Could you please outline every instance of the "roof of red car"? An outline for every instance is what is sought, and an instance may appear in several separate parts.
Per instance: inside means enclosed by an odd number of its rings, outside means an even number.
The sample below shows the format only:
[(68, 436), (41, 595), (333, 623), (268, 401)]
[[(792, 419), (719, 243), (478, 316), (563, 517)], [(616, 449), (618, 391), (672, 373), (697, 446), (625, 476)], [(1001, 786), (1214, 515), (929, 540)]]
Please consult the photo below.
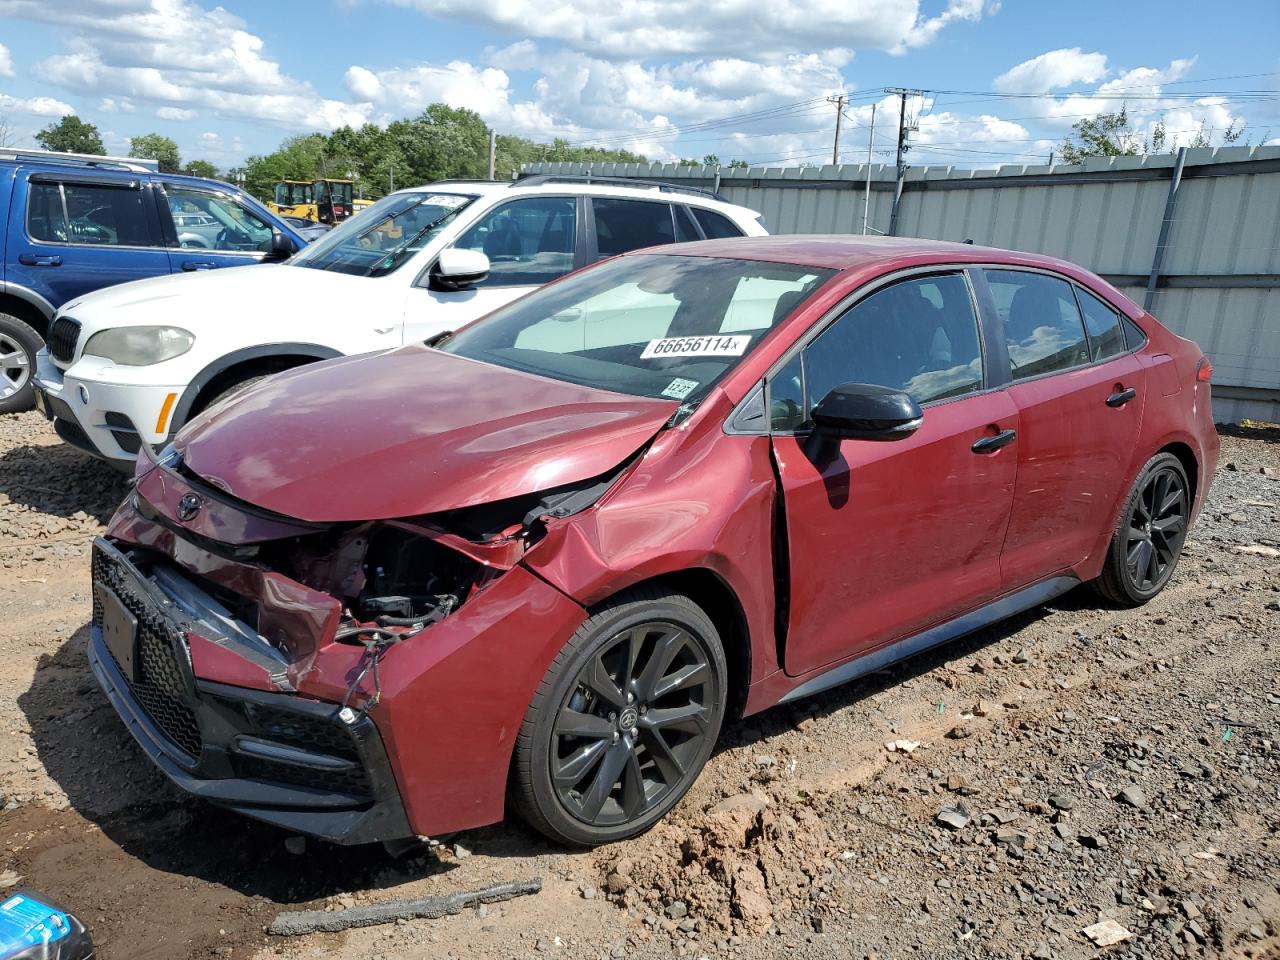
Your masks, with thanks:
[(847, 235), (775, 235), (758, 237), (741, 237), (677, 244), (648, 249), (642, 252), (769, 261), (842, 270), (910, 258), (931, 257), (947, 261), (987, 261), (1019, 263), (1040, 262), (1047, 266), (1060, 266), (1062, 262), (1048, 257), (969, 244), (914, 238)]

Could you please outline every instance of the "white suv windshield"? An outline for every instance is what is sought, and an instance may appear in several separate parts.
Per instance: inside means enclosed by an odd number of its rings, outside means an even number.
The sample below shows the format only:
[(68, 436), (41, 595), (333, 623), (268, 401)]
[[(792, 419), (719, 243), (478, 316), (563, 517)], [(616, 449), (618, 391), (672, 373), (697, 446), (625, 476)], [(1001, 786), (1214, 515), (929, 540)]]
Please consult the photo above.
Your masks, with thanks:
[(473, 195), (422, 192), (391, 195), (379, 201), (307, 247), (289, 261), (291, 265), (340, 272), (363, 277), (382, 276), (395, 270), (420, 250), (465, 208), (477, 198)]
[(442, 351), (555, 379), (622, 393), (695, 403), (835, 272), (827, 269), (786, 264), (690, 256), (644, 254), (619, 257), (541, 289), (465, 327), (439, 347)]

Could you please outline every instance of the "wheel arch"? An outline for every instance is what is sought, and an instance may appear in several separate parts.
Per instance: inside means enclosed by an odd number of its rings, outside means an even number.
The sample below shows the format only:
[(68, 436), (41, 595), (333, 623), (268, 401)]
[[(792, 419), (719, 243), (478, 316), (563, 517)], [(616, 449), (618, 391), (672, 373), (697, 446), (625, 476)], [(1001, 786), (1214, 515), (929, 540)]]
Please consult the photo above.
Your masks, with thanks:
[(55, 311), (50, 304), (37, 294), (12, 284), (0, 284), (0, 313), (7, 313), (31, 326), (43, 339), (47, 336), (48, 326)]
[(693, 567), (664, 573), (633, 583), (595, 602), (588, 610), (593, 613), (623, 594), (646, 588), (660, 587), (684, 595), (700, 607), (712, 621), (721, 637), (729, 673), (727, 716), (737, 718), (743, 713), (751, 680), (751, 637), (745, 609), (733, 588), (715, 571), (705, 567)]
[(170, 437), (195, 414), (199, 413), (205, 403), (227, 384), (255, 373), (274, 373), (310, 363), (343, 356), (338, 350), (318, 344), (298, 343), (280, 343), (244, 348), (225, 355), (210, 363), (193, 378), (177, 402), (169, 430)]
[(1182, 441), (1173, 441), (1167, 443), (1159, 449), (1157, 453), (1170, 453), (1178, 459), (1186, 473), (1190, 487), (1190, 501), (1194, 506), (1199, 489), (1199, 461), (1190, 445)]

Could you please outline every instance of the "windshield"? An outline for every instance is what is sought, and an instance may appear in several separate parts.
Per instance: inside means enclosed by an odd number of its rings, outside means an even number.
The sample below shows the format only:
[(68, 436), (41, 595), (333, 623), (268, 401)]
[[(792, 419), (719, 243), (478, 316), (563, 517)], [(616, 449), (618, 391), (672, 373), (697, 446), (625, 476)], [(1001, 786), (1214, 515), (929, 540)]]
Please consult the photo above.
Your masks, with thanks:
[(621, 393), (695, 403), (835, 271), (787, 264), (673, 255), (640, 255), (619, 257), (532, 294), (464, 328), (440, 347), (442, 351), (547, 377)]
[(383, 276), (395, 270), (420, 250), (469, 204), (475, 200), (475, 196), (426, 192), (393, 194), (372, 205), (355, 220), (349, 220), (306, 248), (289, 261), (291, 265), (334, 271), (365, 277)]

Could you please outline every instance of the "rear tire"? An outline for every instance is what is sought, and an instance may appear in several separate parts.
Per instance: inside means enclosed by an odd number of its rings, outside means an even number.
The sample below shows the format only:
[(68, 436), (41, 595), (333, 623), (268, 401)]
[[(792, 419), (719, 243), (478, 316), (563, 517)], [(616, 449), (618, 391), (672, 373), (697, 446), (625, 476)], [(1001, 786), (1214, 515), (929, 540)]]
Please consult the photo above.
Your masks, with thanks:
[(531, 826), (559, 844), (591, 846), (618, 841), (645, 832), (675, 806), (694, 783), (714, 748), (726, 710), (728, 673), (722, 643), (712, 622), (698, 605), (681, 594), (651, 588), (626, 592), (589, 618), (566, 643), (538, 687), (517, 737), (510, 780), (510, 799), (516, 811)]
[(1091, 584), (1104, 599), (1121, 606), (1133, 607), (1145, 604), (1163, 590), (1171, 578), (1180, 558), (1190, 521), (1190, 486), (1182, 463), (1171, 453), (1160, 453), (1150, 459), (1139, 472), (1121, 511), (1100, 576)]
[(36, 354), (44, 343), (38, 332), (22, 320), (8, 314), (0, 313), (0, 414), (20, 412), (30, 409), (34, 404), (34, 378)]

